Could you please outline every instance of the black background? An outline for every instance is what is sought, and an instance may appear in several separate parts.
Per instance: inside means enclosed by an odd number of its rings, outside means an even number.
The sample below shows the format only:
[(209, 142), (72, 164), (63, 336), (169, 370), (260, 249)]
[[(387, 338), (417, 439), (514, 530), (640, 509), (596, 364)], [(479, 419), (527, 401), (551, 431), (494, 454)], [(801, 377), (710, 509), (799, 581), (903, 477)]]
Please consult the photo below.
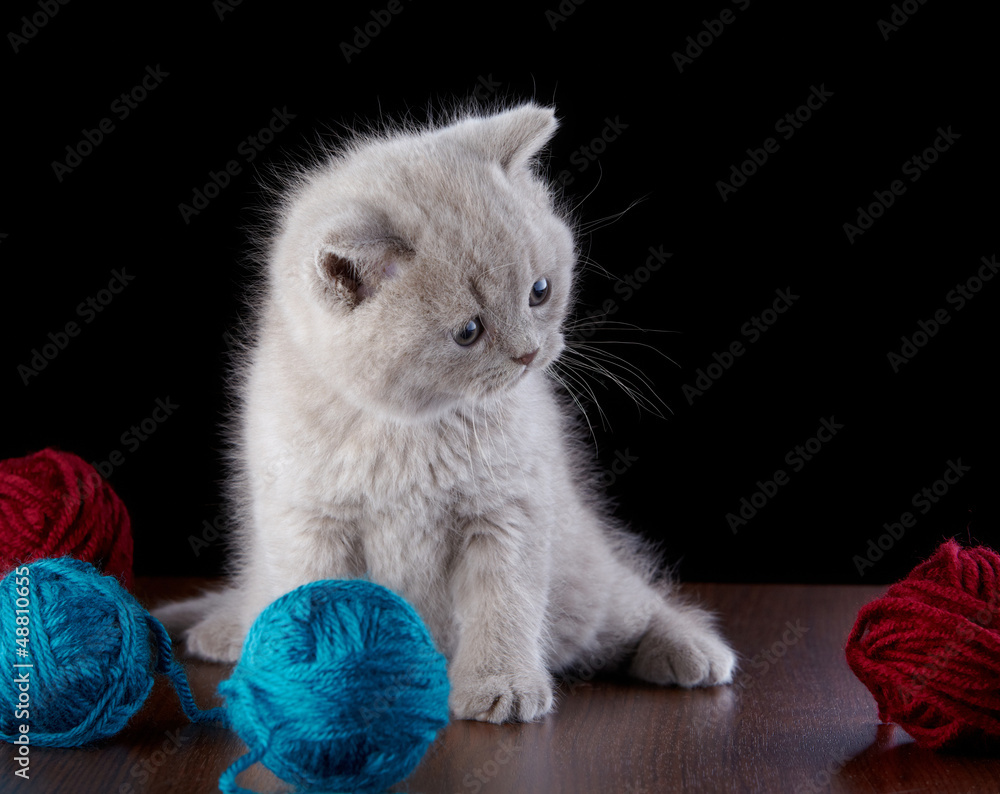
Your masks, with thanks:
[[(133, 516), (137, 574), (208, 574), (219, 570), (224, 549), (205, 523), (221, 524), (219, 439), (227, 333), (238, 321), (240, 288), (246, 281), (247, 233), (264, 201), (258, 178), (270, 165), (301, 157), (310, 142), (361, 121), (412, 114), (472, 95), (554, 103), (562, 122), (546, 165), (595, 229), (581, 240), (587, 255), (617, 278), (648, 279), (630, 291), (591, 270), (585, 278), (583, 315), (613, 299), (613, 320), (677, 333), (639, 333), (603, 324), (593, 341), (650, 343), (677, 365), (640, 346), (604, 345), (642, 370), (669, 409), (663, 419), (637, 410), (619, 389), (593, 385), (610, 427), (590, 408), (600, 459), (623, 518), (664, 545), (682, 577), (695, 580), (887, 582), (901, 576), (946, 537), (998, 544), (995, 372), (1000, 279), (988, 281), (960, 311), (945, 297), (997, 252), (996, 55), (984, 6), (857, 4), (690, 3), (668, 12), (590, 0), (520, 9), (491, 3), (478, 10), (425, 3), (331, 4), (327, 10), (287, 3), (191, 3), (179, 8), (70, 2), (51, 15), (38, 3), (8, 3), (3, 14), (6, 164), (0, 247), (3, 264), (1, 458), (56, 445), (102, 465)], [(791, 479), (734, 535), (726, 518), (781, 468)], [(907, 190), (853, 243), (842, 228), (898, 178)], [(886, 356), (942, 308), (951, 318), (897, 373)], [(779, 149), (724, 202), (717, 184), (772, 136)], [(232, 159), (242, 170), (187, 223), (178, 209)], [(689, 400), (682, 390), (735, 341), (747, 351), (702, 394)], [(918, 519), (861, 577), (855, 561), (907, 510)], [(830, 418), (844, 428), (797, 472), (783, 460)], [(922, 515), (910, 499), (959, 460), (970, 470)], [(772, 305), (779, 288), (800, 296), (753, 344), (740, 329)], [(775, 123), (805, 102), (814, 86), (833, 95), (785, 141)], [(958, 136), (915, 183), (901, 169), (934, 142), (940, 127)], [(239, 146), (269, 124), (276, 109), (295, 116), (249, 163)], [(24, 368), (71, 321), (81, 331), (25, 384)], [(148, 68), (168, 75), (122, 120), (112, 104), (142, 82)], [(122, 268), (132, 280), (98, 315), (77, 313)], [(144, 442), (127, 435), (167, 399), (178, 407)], [(105, 117), (115, 125), (89, 153), (78, 145)], [(704, 48), (680, 69), (674, 57), (700, 35)], [(649, 249), (673, 254), (656, 272), (643, 271)], [(371, 37), (347, 58), (344, 49), (367, 23)], [(915, 13), (895, 30), (878, 28), (905, 8)], [(725, 10), (732, 20), (717, 37), (704, 32)], [(67, 146), (84, 156), (69, 173), (53, 167), (69, 158)], [(598, 224), (640, 201), (612, 224)]]

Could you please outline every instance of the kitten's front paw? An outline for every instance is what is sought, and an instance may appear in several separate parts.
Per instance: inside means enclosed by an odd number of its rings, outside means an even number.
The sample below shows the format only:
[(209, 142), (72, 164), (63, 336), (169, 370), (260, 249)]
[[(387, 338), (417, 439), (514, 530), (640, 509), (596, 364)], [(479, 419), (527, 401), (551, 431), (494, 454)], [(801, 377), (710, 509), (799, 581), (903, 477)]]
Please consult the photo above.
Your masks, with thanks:
[(456, 719), (471, 719), (496, 723), (515, 721), (533, 721), (549, 712), (553, 704), (553, 689), (550, 677), (543, 671), (527, 670), (514, 672), (488, 673), (471, 670), (465, 672), (453, 669), (450, 673), (451, 691), (449, 702), (451, 711)]
[(228, 615), (224, 613), (209, 616), (184, 633), (185, 646), (188, 653), (210, 661), (228, 663), (236, 663), (240, 658), (246, 631)]
[(674, 684), (684, 687), (708, 686), (731, 683), (736, 664), (736, 656), (723, 638), (712, 628), (700, 625), (694, 626), (667, 626), (657, 623), (647, 631), (641, 640), (631, 665), (630, 673), (638, 678), (662, 685)]

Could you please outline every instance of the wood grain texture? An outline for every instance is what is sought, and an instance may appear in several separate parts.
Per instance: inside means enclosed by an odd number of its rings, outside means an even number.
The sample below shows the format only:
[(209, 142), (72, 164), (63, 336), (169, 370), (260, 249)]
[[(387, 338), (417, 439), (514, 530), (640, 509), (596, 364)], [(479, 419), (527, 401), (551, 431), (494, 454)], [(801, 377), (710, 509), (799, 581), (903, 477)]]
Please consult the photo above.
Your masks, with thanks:
[[(690, 585), (686, 589), (720, 613), (722, 626), (741, 656), (741, 667), (733, 686), (691, 691), (661, 688), (600, 674), (600, 658), (577, 678), (561, 683), (556, 712), (536, 724), (498, 726), (462, 721), (447, 726), (413, 775), (392, 790), (400, 792), (484, 794), (551, 792), (645, 794), (656, 792), (927, 792), (957, 794), (1000, 792), (1000, 758), (952, 755), (920, 750), (898, 727), (878, 724), (874, 700), (847, 668), (842, 645), (859, 607), (884, 591), (875, 587), (808, 585), (705, 585)], [(240, 739), (226, 729), (187, 725), (171, 689), (160, 680), (143, 710), (120, 736), (92, 748), (71, 750), (31, 748), (31, 780), (15, 779), (11, 752), (6, 751), (0, 791), (141, 794), (217, 791), (218, 776), (244, 749)], [(216, 705), (215, 686), (230, 673), (227, 666), (185, 660), (197, 700), (201, 706)], [(147, 604), (195, 591), (203, 582), (187, 579), (145, 579), (137, 584), (138, 595)], [(241, 776), (240, 785), (264, 793), (290, 790), (259, 764)]]

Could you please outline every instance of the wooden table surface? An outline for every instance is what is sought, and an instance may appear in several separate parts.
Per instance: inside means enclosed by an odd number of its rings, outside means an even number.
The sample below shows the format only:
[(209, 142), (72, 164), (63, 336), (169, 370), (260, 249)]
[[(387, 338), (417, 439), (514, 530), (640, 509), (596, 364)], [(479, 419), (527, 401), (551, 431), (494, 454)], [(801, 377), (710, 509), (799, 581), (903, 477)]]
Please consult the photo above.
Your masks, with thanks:
[[(554, 713), (536, 724), (498, 726), (465, 721), (452, 722), (440, 735), (414, 773), (392, 791), (459, 794), (551, 793), (651, 794), (655, 792), (926, 792), (945, 793), (1000, 792), (1000, 757), (975, 757), (920, 750), (899, 727), (878, 724), (874, 700), (846, 666), (842, 644), (859, 608), (885, 588), (853, 586), (703, 584), (686, 587), (722, 615), (722, 626), (742, 658), (735, 685), (695, 691), (660, 688), (627, 680), (600, 678), (563, 682)], [(128, 728), (116, 738), (86, 749), (31, 748), (30, 781), (19, 780), (8, 745), (0, 792), (91, 794), (216, 791), (219, 774), (245, 750), (237, 735), (222, 728), (187, 725), (171, 689), (162, 680)], [(231, 668), (184, 659), (199, 705), (216, 705), (215, 688)], [(146, 605), (195, 591), (201, 581), (189, 579), (140, 579), (136, 591)], [(263, 793), (290, 789), (258, 764), (240, 776), (239, 784)]]

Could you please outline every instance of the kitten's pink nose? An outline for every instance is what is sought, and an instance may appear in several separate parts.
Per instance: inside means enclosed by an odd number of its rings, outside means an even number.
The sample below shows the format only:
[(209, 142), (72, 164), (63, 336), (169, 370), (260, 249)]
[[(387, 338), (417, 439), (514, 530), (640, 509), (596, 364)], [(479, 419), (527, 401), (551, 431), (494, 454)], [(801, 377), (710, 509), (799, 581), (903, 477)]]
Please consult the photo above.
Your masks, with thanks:
[(528, 353), (519, 357), (514, 358), (515, 361), (526, 366), (531, 364), (531, 363), (535, 358), (539, 351), (537, 348), (536, 350)]

